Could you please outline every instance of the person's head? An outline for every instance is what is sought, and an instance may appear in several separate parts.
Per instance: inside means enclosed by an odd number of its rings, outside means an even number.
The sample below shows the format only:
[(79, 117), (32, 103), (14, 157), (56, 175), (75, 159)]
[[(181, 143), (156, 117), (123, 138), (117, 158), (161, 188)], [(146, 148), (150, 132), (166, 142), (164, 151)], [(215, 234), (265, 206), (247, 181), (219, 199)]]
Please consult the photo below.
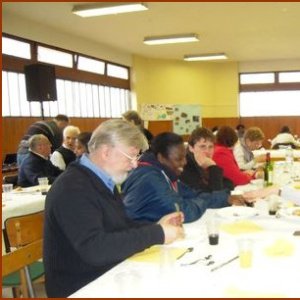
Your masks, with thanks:
[(90, 132), (81, 132), (77, 137), (75, 141), (75, 149), (74, 151), (77, 157), (81, 156), (84, 153), (89, 153), (88, 148), (88, 143), (91, 137), (92, 133)]
[(291, 133), (291, 132), (288, 126), (283, 126), (280, 131), (280, 133)]
[(68, 126), (69, 122), (69, 118), (65, 115), (59, 114), (54, 118), (54, 120), (56, 123), (58, 127), (59, 128), (63, 131), (66, 126)]
[(75, 141), (77, 137), (80, 132), (79, 128), (74, 126), (70, 126), (72, 125), (65, 127), (63, 131), (63, 145), (67, 148), (74, 151), (75, 147)]
[(236, 132), (237, 130), (238, 137), (243, 137), (246, 129), (245, 130), (245, 126), (242, 124), (238, 124), (236, 127)]
[(234, 146), (238, 140), (238, 138), (237, 134), (233, 128), (229, 126), (222, 126), (218, 131), (217, 135), (216, 136), (216, 143), (223, 146), (230, 148)]
[(246, 145), (251, 151), (259, 149), (262, 147), (262, 144), (265, 137), (264, 134), (260, 128), (256, 127), (251, 127), (245, 132), (244, 136), (244, 140)]
[(216, 135), (219, 128), (218, 126), (216, 126), (212, 127), (212, 130), (211, 130), (214, 135)]
[(122, 116), (126, 121), (131, 122), (135, 125), (138, 126), (143, 126), (143, 121), (140, 116), (137, 112), (138, 111), (133, 110), (129, 110), (122, 114)]
[(208, 129), (203, 127), (199, 127), (201, 128), (196, 128), (191, 134), (188, 141), (189, 147), (189, 151), (195, 154), (197, 153), (201, 153), (206, 155), (207, 157), (212, 158), (214, 150), (214, 146), (215, 138), (214, 134)]
[(166, 166), (170, 169), (177, 175), (181, 174), (186, 163), (185, 153), (186, 154), (184, 143), (182, 137), (174, 133), (170, 132), (165, 132), (158, 135), (152, 140), (151, 145), (151, 150), (159, 161), (162, 164)]
[(138, 127), (124, 120), (116, 119), (106, 121), (99, 125), (94, 131), (88, 144), (88, 148), (90, 153), (90, 157), (91, 161), (111, 176), (115, 183), (121, 183), (126, 179), (128, 172), (137, 166), (137, 162), (139, 158), (139, 153), (148, 149), (148, 143), (145, 137)]
[(47, 137), (45, 135), (41, 134), (34, 134), (36, 135), (31, 136), (29, 140), (29, 148), (31, 151), (43, 156), (46, 158), (48, 158), (51, 153), (51, 144)]

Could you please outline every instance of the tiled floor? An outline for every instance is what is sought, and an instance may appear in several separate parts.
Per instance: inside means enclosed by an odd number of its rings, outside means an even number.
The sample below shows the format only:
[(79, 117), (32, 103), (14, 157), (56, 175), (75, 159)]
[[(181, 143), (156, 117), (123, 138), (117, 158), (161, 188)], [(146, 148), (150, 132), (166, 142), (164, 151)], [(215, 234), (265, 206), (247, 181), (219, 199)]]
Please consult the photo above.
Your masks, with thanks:
[[(47, 298), (45, 290), (45, 286), (44, 283), (37, 283), (35, 284), (34, 285), (34, 289), (36, 294), (36, 298)], [(12, 289), (10, 288), (2, 288), (2, 298), (12, 298)]]

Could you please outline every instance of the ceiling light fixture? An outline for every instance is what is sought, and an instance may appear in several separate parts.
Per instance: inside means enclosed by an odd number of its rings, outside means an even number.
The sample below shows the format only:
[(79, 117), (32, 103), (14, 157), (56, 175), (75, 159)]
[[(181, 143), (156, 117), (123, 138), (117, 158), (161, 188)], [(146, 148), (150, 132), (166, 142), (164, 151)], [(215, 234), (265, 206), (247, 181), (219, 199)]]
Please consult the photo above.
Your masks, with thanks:
[(185, 55), (184, 58), (185, 61), (201, 61), (214, 60), (218, 60), (227, 59), (227, 58), (226, 54), (222, 53), (218, 53), (220, 54), (211, 54), (193, 55)]
[(148, 10), (147, 6), (145, 4), (141, 3), (118, 2), (108, 2), (106, 3), (104, 2), (100, 4), (90, 5), (75, 5), (72, 11), (72, 13), (76, 14), (82, 17), (102, 16), (103, 15), (115, 14), (131, 12), (135, 12), (139, 11)]
[(144, 39), (144, 43), (148, 45), (170, 44), (173, 43), (179, 43), (196, 42), (200, 40), (196, 34), (183, 34), (181, 35), (175, 35), (163, 36), (149, 37), (145, 37)]

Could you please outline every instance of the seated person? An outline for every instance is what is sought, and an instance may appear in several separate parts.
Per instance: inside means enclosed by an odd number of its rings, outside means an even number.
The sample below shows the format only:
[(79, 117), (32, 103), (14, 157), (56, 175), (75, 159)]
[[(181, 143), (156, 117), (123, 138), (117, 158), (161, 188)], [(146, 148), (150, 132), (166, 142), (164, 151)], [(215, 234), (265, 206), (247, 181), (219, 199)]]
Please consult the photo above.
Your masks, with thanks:
[(55, 182), (47, 194), (45, 208), (44, 245), (43, 260), (45, 268), (45, 281), (47, 296), (53, 298), (62, 298), (68, 296), (111, 269), (118, 264), (136, 253), (140, 252), (153, 245), (160, 244), (168, 244), (184, 235), (181, 225), (184, 216), (177, 212), (163, 218), (156, 223), (144, 223), (131, 220), (126, 215), (120, 196), (115, 187), (116, 183), (120, 183), (130, 170), (137, 166), (137, 155), (148, 146), (145, 138), (138, 128), (125, 121), (115, 119), (103, 122), (94, 132), (89, 143), (90, 155), (85, 154), (78, 160), (72, 163)]
[(41, 134), (37, 134), (32, 136), (29, 140), (29, 151), (28, 155), (24, 159), (19, 168), (18, 179), (18, 185), (22, 187), (26, 187), (38, 185), (38, 177), (47, 177), (51, 185), (59, 174), (63, 173), (60, 169), (53, 165), (49, 159), (49, 156), (51, 152), (51, 144), (46, 136)]
[(78, 135), (80, 132), (79, 128), (74, 126), (67, 126), (63, 131), (63, 143), (59, 148), (54, 151), (50, 158), (51, 162), (61, 170), (65, 170), (69, 163), (70, 163), (76, 159), (76, 156), (74, 152), (75, 148), (75, 140)]
[(213, 158), (217, 165), (223, 169), (224, 178), (225, 177), (233, 182), (234, 186), (241, 185), (249, 184), (251, 180), (255, 178), (255, 171), (251, 170), (241, 171), (237, 163), (233, 153), (233, 149), (238, 139), (237, 135), (234, 129), (228, 126), (222, 126), (218, 131), (216, 138), (216, 144), (214, 153)]
[(153, 136), (151, 132), (147, 129), (144, 126), (144, 122), (140, 116), (137, 111), (133, 110), (128, 110), (130, 111), (127, 111), (122, 115), (124, 119), (125, 120), (132, 123), (140, 129), (147, 139), (148, 140), (148, 144), (150, 145), (153, 138)]
[[(230, 196), (224, 191), (217, 191), (210, 193), (197, 192), (192, 189), (177, 179), (181, 173), (186, 162), (185, 155), (185, 149), (182, 137), (174, 133), (166, 132), (156, 136), (152, 141), (151, 146), (151, 150), (143, 154), (140, 160), (137, 168), (133, 170), (127, 179), (122, 185), (123, 200), (128, 216), (135, 220), (143, 220), (156, 222), (164, 215), (178, 210), (182, 211), (185, 217), (185, 222), (192, 222), (200, 218), (207, 208), (218, 208), (228, 206), (230, 201), (236, 198)], [(241, 199), (237, 197), (238, 204)]]
[(279, 133), (271, 142), (271, 147), (274, 149), (278, 149), (279, 147), (277, 146), (282, 145), (290, 145), (294, 148), (296, 148), (300, 147), (300, 143), (296, 141), (296, 140), (292, 134), (288, 126), (283, 126)]
[(242, 139), (244, 136), (246, 128), (245, 127), (243, 124), (238, 124), (236, 127), (236, 131), (238, 138), (238, 139)]
[(260, 149), (262, 145), (264, 138), (264, 134), (260, 128), (256, 127), (250, 127), (245, 133), (244, 137), (238, 141), (234, 148), (234, 156), (237, 162), (240, 169), (243, 170), (247, 170), (256, 169), (259, 163), (265, 162), (266, 156), (263, 154), (254, 158), (253, 152), (252, 151)]
[(90, 132), (81, 132), (77, 137), (75, 141), (75, 151), (74, 149), (75, 154), (77, 157), (81, 157), (84, 153), (89, 153), (88, 147), (88, 143), (91, 137), (92, 133)]
[(183, 169), (183, 171), (179, 178), (184, 183), (194, 189), (209, 192), (226, 189), (231, 191), (234, 187), (231, 181), (223, 177), (223, 170), (219, 167), (216, 164), (212, 159), (214, 151), (214, 146), (215, 136), (210, 130), (202, 127), (203, 128), (196, 128), (189, 137), (188, 146), (186, 157), (187, 162)]

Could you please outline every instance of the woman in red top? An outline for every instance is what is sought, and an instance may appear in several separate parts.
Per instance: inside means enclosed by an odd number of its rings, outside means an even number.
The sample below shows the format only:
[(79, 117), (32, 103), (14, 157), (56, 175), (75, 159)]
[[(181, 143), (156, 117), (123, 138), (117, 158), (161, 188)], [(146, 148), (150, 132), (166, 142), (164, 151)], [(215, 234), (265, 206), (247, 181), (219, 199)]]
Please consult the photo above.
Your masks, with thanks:
[(218, 131), (216, 138), (216, 144), (214, 153), (213, 158), (217, 165), (223, 169), (224, 178), (225, 177), (232, 181), (234, 185), (242, 185), (247, 184), (254, 178), (255, 172), (251, 170), (245, 171), (241, 171), (235, 159), (233, 152), (233, 148), (236, 143), (238, 139), (237, 135), (234, 129), (228, 126), (222, 126)]

